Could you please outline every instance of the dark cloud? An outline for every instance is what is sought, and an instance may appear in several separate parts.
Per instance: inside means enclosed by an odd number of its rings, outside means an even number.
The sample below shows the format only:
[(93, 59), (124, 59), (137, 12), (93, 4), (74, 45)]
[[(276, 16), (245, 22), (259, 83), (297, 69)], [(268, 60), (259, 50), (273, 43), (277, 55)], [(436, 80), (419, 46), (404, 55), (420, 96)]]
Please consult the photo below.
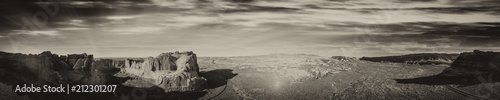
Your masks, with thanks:
[(100, 21), (106, 21), (99, 17), (110, 15), (124, 15), (139, 14), (144, 11), (144, 8), (138, 7), (110, 7), (119, 2), (117, 1), (141, 2), (145, 2), (138, 0), (105, 0), (101, 1), (93, 0), (83, 0), (65, 1), (47, 0), (40, 2), (37, 0), (26, 0), (22, 1), (12, 0), (1, 3), (0, 9), (0, 13), (2, 13), (0, 20), (0, 35), (5, 35), (10, 32), (14, 30), (43, 30), (52, 28), (56, 28), (67, 25), (61, 25), (56, 23), (65, 23), (69, 20), (77, 18), (83, 19), (90, 23)]
[[(395, 50), (399, 52), (412, 52), (437, 51), (445, 51), (449, 49), (464, 50), (464, 48), (471, 49), (480, 49), (488, 47), (500, 47), (500, 23), (458, 23), (436, 22), (415, 22), (409, 23), (387, 24), (362, 24), (353, 22), (349, 23), (347, 22), (342, 24), (330, 25), (328, 26), (340, 28), (341, 27), (348, 29), (350, 27), (370, 28), (375, 28), (379, 31), (375, 31), (372, 33), (358, 33), (351, 35), (338, 36), (333, 34), (329, 36), (317, 37), (317, 40), (327, 40), (323, 44), (347, 44), (363, 48), (383, 48), (390, 51)], [(399, 32), (412, 32), (415, 34), (399, 34)], [(387, 35), (383, 33), (387, 31)], [(381, 34), (374, 34), (379, 33)]]
[[(189, 1), (171, 0), (125, 0), (75, 0), (64, 2), (58, 2), (59, 11), (56, 16), (50, 16), (46, 23), (41, 27), (33, 25), (33, 21), (41, 16), (32, 17), (39, 12), (46, 13), (40, 5), (47, 5), (54, 4), (48, 0), (41, 2), (37, 0), (27, 0), (21, 1), (9, 0), (0, 4), (0, 30), (1, 50), (7, 50), (10, 44), (12, 50), (16, 49), (27, 49), (22, 47), (17, 48), (16, 43), (32, 48), (51, 49), (60, 49), (93, 48), (97, 50), (105, 49), (109, 52), (119, 51), (125, 48), (132, 49), (139, 54), (145, 50), (139, 50), (138, 45), (147, 48), (160, 50), (166, 46), (173, 47), (167, 49), (175, 49), (184, 48), (203, 51), (208, 53), (222, 51), (228, 48), (243, 48), (245, 49), (232, 49), (236, 51), (247, 52), (245, 48), (257, 48), (273, 53), (278, 48), (285, 48), (291, 52), (296, 52), (291, 49), (302, 50), (308, 52), (325, 51), (332, 53), (332, 49), (347, 48), (361, 48), (362, 54), (372, 54), (377, 53), (381, 55), (396, 52), (406, 51), (413, 52), (438, 51), (450, 51), (459, 52), (465, 48), (478, 49), (500, 47), (500, 22), (483, 22), (498, 19), (490, 16), (497, 15), (500, 11), (500, 7), (490, 3), (500, 3), (499, 1), (487, 0), (462, 2), (461, 0), (452, 0), (448, 3), (440, 3), (435, 0), (409, 0), (374, 2), (363, 3), (363, 0), (355, 0), (355, 2), (343, 2), (351, 0), (324, 0), (320, 2), (307, 2), (287, 0), (224, 0), (220, 1), (206, 0), (193, 0)], [(14, 33), (22, 30), (31, 30), (35, 31), (34, 35)], [(400, 12), (391, 17), (386, 11)], [(436, 14), (431, 17), (421, 14)], [(28, 19), (28, 24), (24, 23), (24, 18)], [(463, 17), (455, 20), (454, 16)], [(385, 5), (394, 2), (395, 5)], [(471, 20), (459, 20), (469, 18)], [(131, 40), (136, 40), (132, 44)]]
[(34, 14), (39, 11), (43, 11), (41, 7), (37, 5), (34, 5), (34, 0), (32, 1), (28, 1), (24, 2), (20, 1), (16, 1), (12, 0), (13, 1), (6, 1), (1, 3), (0, 6), (0, 13), (4, 16), (1, 16), (0, 21), (0, 35), (5, 35), (6, 32), (10, 32), (10, 29), (18, 28), (19, 30), (24, 23), (20, 20), (17, 19), (23, 18), (24, 15), (25, 17), (24, 18), (28, 21), (34, 20), (33, 19), (33, 14)]
[(244, 28), (245, 27), (240, 25), (236, 25), (225, 23), (203, 23), (205, 24), (200, 24), (192, 26), (185, 28), (187, 30), (209, 31), (220, 30), (236, 30)]
[[(192, 9), (164, 7), (153, 6), (154, 4), (148, 0), (76, 0), (60, 2), (56, 2), (48, 0), (44, 2), (40, 2), (37, 0), (26, 0), (22, 1), (12, 0), (1, 2), (0, 13), (2, 13), (2, 17), (0, 19), (0, 36), (4, 36), (13, 31), (14, 30), (21, 30), (27, 24), (29, 28), (35, 27), (37, 29), (29, 29), (32, 30), (40, 30), (53, 28), (68, 27), (59, 23), (66, 23), (73, 19), (79, 19), (84, 21), (88, 26), (94, 26), (97, 24), (113, 21), (105, 18), (107, 16), (138, 15), (146, 13), (175, 13), (190, 16), (196, 15), (193, 10), (207, 9), (207, 7), (211, 7), (214, 5), (206, 5), (212, 1), (201, 0), (197, 1), (197, 7)], [(300, 11), (300, 9), (293, 8), (266, 6), (260, 6), (248, 4), (236, 4), (236, 8), (219, 9), (211, 12), (214, 13), (234, 13), (257, 12), (285, 12), (283, 13)], [(48, 5), (50, 10), (58, 10), (55, 16), (49, 16), (43, 25), (43, 27), (39, 25), (32, 25), (34, 14), (41, 12), (47, 14), (42, 7), (44, 5)], [(228, 2), (241, 3), (246, 3), (253, 2), (253, 0), (228, 0)], [(24, 21), (26, 18), (29, 22)], [(152, 5), (150, 6), (143, 6), (145, 5)]]
[(227, 1), (237, 3), (248, 3), (255, 2), (255, 0), (224, 0)]
[[(474, 37), (479, 37), (496, 38), (500, 38), (500, 26), (496, 24), (491, 25), (492, 23), (487, 24), (487, 26), (483, 26), (485, 25), (482, 23), (478, 24), (472, 25), (461, 25), (457, 24), (451, 25), (439, 25), (435, 26), (435, 29), (431, 31), (429, 31), (423, 34), (424, 35), (440, 35), (455, 36)], [(478, 25), (480, 26), (475, 26)]]
[[(312, 9), (323, 9), (338, 10), (349, 10), (346, 8), (333, 8), (329, 7), (329, 8), (318, 6), (320, 5), (314, 4), (308, 4), (304, 5), (301, 6)], [(349, 6), (353, 6), (354, 5), (346, 4), (341, 6), (347, 6), (345, 5)]]
[(496, 14), (494, 15), (500, 14), (500, 7), (498, 6), (492, 6), (488, 7), (442, 7), (424, 8), (412, 8), (412, 10), (417, 10), (429, 12), (434, 13), (441, 13), (456, 14), (460, 14), (477, 13), (481, 13)]
[[(484, 23), (474, 23), (470, 25), (456, 24), (427, 24), (428, 26), (433, 28), (428, 31), (422, 34), (412, 35), (394, 35), (378, 37), (374, 36), (374, 41), (392, 42), (396, 42), (413, 41), (431, 46), (435, 46), (438, 47), (442, 45), (451, 44), (455, 43), (461, 45), (456, 46), (463, 47), (500, 47), (500, 26), (496, 23), (486, 23), (487, 25), (486, 27)], [(393, 41), (386, 41), (388, 40), (395, 40)]]
[[(355, 13), (366, 14), (375, 13), (376, 11), (385, 10), (396, 10), (394, 9), (378, 8), (371, 8), (355, 9), (351, 9), (339, 7), (323, 7), (318, 5), (312, 4), (307, 4), (305, 5), (301, 5), (304, 7), (310, 9), (315, 9), (332, 10), (348, 11), (357, 12)], [(338, 5), (341, 6), (354, 6), (356, 5), (348, 4), (336, 4), (332, 6)], [(365, 5), (369, 5), (371, 4), (367, 4)]]
[(449, 0), (451, 1), (447, 2), (448, 4), (460, 6), (470, 7), (485, 6), (500, 6), (500, 0), (473, 0), (475, 1), (467, 0)]
[(351, 1), (349, 0), (327, 0), (327, 1), (340, 2)]
[(494, 38), (486, 37), (468, 37), (464, 38), (460, 45), (460, 46), (465, 47), (478, 47), (476, 48), (485, 47), (499, 47), (500, 45), (500, 38), (496, 37)]
[(222, 13), (239, 13), (256, 12), (281, 12), (285, 13), (290, 12), (296, 12), (302, 10), (300, 9), (294, 8), (280, 7), (264, 6), (246, 5), (239, 5), (238, 8), (234, 9), (224, 9), (217, 12)]
[[(483, 13), (487, 14), (496, 15), (500, 14), (500, 5), (496, 5), (486, 6), (485, 5), (471, 6), (469, 6), (474, 4), (467, 5), (459, 4), (455, 4), (458, 6), (450, 7), (423, 7), (407, 8), (395, 6), (380, 7), (370, 8), (343, 8), (345, 7), (360, 6), (360, 4), (337, 4), (329, 5), (328, 7), (322, 6), (319, 4), (305, 4), (307, 5), (303, 5), (303, 7), (311, 9), (318, 9), (339, 10), (343, 10), (355, 12), (368, 14), (369, 13), (375, 13), (381, 11), (406, 11), (413, 10), (426, 12), (430, 13), (445, 14), (464, 14), (479, 13)], [(424, 2), (433, 2), (436, 0), (412, 0), (403, 2), (415, 2), (419, 1)], [(330, 7), (332, 6), (340, 6), (338, 7)], [(374, 5), (372, 4), (366, 4), (369, 5)], [(497, 3), (500, 4), (500, 2)]]
[(418, 2), (435, 2), (439, 0), (395, 0), (395, 2), (403, 3), (407, 3)]
[(295, 24), (283, 23), (270, 22), (268, 23), (263, 23), (259, 24), (259, 26), (264, 27), (271, 28), (270, 30), (278, 30), (284, 31), (282, 30), (291, 31), (303, 31), (307, 32), (314, 31), (332, 31), (332, 29), (323, 28), (323, 27), (308, 26)]
[(440, 13), (447, 14), (462, 14), (479, 13), (483, 13), (487, 14), (496, 15), (500, 14), (500, 6), (488, 6), (490, 7), (485, 6), (481, 6), (479, 7), (431, 7), (421, 8), (423, 7), (417, 8), (372, 8), (352, 9), (345, 9), (351, 11), (363, 13), (371, 13), (379, 11), (396, 11), (413, 10), (426, 12), (433, 13), (442, 14)]

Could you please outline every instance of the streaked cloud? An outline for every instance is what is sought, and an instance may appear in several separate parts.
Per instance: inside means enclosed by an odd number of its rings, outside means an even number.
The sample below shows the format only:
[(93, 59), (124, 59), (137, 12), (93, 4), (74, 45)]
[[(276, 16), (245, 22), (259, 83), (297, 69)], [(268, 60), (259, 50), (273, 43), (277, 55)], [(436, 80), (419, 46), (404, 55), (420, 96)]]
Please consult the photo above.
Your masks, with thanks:
[[(349, 0), (185, 0), (152, 0), (148, 1), (128, 0), (105, 0), (99, 1), (77, 0), (58, 3), (61, 10), (55, 17), (50, 17), (45, 25), (31, 29), (25, 26), (22, 17), (31, 18), (33, 14), (42, 11), (36, 4), (50, 4), (52, 3), (14, 1), (9, 5), (0, 8), (5, 19), (0, 19), (0, 38), (10, 38), (10, 40), (2, 40), (1, 49), (7, 51), (17, 50), (21, 52), (37, 52), (33, 51), (22, 51), (23, 47), (37, 48), (37, 50), (54, 50), (62, 52), (87, 52), (105, 56), (147, 56), (157, 54), (148, 51), (192, 50), (203, 55), (216, 56), (253, 55), (275, 53), (311, 53), (328, 56), (333, 55), (365, 56), (388, 55), (423, 52), (459, 52), (477, 49), (498, 50), (500, 46), (499, 31), (500, 27), (499, 0)], [(134, 52), (134, 55), (119, 55), (127, 52)], [(9, 43), (21, 44), (15, 46)], [(34, 22), (30, 18), (27, 22)]]
[(55, 29), (67, 31), (71, 31), (84, 30), (89, 30), (89, 28), (85, 28), (73, 27), (67, 27), (63, 28), (57, 28)]
[(146, 33), (150, 33), (148, 34), (154, 33), (159, 34), (157, 33), (161, 33), (162, 28), (154, 27), (122, 27), (118, 28), (112, 29), (109, 31), (117, 34), (129, 34), (144, 35)]
[(49, 30), (47, 31), (34, 31), (18, 30), (14, 30), (15, 33), (13, 34), (21, 34), (32, 35), (36, 36), (40, 35), (51, 36), (58, 36), (61, 34), (58, 34), (58, 31)]

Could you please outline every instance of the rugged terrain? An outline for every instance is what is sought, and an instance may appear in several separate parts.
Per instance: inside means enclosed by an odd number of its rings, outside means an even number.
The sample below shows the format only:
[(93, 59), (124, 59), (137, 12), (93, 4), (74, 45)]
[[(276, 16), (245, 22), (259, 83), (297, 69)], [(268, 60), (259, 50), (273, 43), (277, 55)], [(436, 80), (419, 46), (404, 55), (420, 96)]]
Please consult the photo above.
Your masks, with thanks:
[[(158, 69), (174, 71), (178, 70), (170, 65), (161, 67), (162, 63), (143, 63), (157, 60), (162, 56), (130, 59), (124, 58), (96, 58), (93, 66), (107, 66), (100, 67), (101, 71), (92, 73), (101, 74), (89, 76), (102, 76), (111, 75), (106, 78), (98, 78), (107, 80), (109, 84), (120, 84), (116, 93), (102, 96), (117, 99), (137, 100), (142, 99), (183, 99), (228, 99), (232, 100), (239, 99), (314, 99), (318, 100), (333, 99), (351, 100), (362, 99), (378, 100), (395, 99), (414, 100), (427, 99), (436, 100), (491, 99), (499, 99), (500, 85), (497, 80), (499, 53), (475, 51), (461, 54), (452, 64), (430, 65), (407, 64), (401, 63), (387, 63), (359, 60), (355, 58), (338, 56), (332, 57), (326, 57), (314, 55), (296, 54), (278, 54), (254, 56), (222, 57), (196, 57), (196, 64), (199, 68), (199, 76), (207, 80), (202, 90), (192, 91), (175, 91), (169, 92), (158, 86), (155, 79), (147, 78), (144, 73), (136, 74), (127, 72), (127, 68), (149, 69), (151, 71)], [(0, 91), (1, 99), (7, 99), (11, 98), (20, 99), (32, 98), (34, 96), (18, 95), (13, 95), (12, 91)], [(0, 88), (8, 88), (15, 83), (1, 81)], [(5, 64), (1, 64), (0, 70), (11, 70)], [(6, 77), (6, 72), (1, 72), (2, 80)], [(134, 65), (130, 62), (141, 62)], [(178, 64), (166, 63), (178, 66)]]
[[(162, 88), (165, 89), (165, 92), (176, 91), (192, 91), (200, 89), (202, 84), (206, 84), (206, 79), (198, 76), (199, 70), (196, 54), (192, 52), (176, 52), (172, 53), (163, 53), (155, 57), (148, 57), (140, 59), (135, 60), (131, 59), (126, 59), (123, 66), (122, 61), (116, 60), (112, 63), (119, 63), (117, 64), (113, 64), (115, 67), (123, 69), (120, 71), (123, 73), (131, 74), (139, 78), (151, 80), (150, 83)], [(112, 60), (110, 59), (104, 59), (107, 60)]]
[(402, 63), (409, 64), (428, 65), (433, 65), (446, 64), (450, 64), (460, 55), (458, 54), (453, 54), (435, 53), (422, 53), (418, 54), (412, 54), (396, 56), (392, 56), (376, 57), (363, 57), (359, 59), (362, 60), (377, 62), (385, 62)]
[[(331, 58), (318, 56), (304, 55), (293, 55), (279, 54), (277, 55), (254, 56), (240, 57), (214, 57), (200, 58), (200, 65), (204, 65), (205, 69), (229, 69), (239, 74), (231, 79), (229, 83), (230, 90), (226, 91), (223, 96), (218, 97), (218, 99), (337, 99), (354, 100), (359, 99), (364, 100), (368, 99), (373, 100), (397, 99), (408, 100), (416, 100), (421, 99), (428, 100), (443, 99), (447, 100), (468, 99), (469, 97), (464, 96), (448, 88), (457, 88), (467, 92), (474, 93), (480, 85), (472, 85), (460, 87), (455, 84), (445, 84), (433, 85), (417, 83), (398, 83), (397, 79), (410, 79), (437, 75), (449, 66), (422, 65), (418, 65), (395, 63), (385, 63), (354, 60), (334, 59), (342, 57), (335, 57)], [(483, 88), (481, 91), (488, 90)], [(500, 88), (494, 87), (498, 90)]]

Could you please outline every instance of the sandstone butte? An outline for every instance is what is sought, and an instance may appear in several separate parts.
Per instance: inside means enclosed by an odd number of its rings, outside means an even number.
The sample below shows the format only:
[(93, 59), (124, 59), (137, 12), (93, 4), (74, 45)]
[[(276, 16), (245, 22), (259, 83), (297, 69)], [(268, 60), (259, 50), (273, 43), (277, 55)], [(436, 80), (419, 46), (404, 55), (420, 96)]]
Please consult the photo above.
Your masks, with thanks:
[(25, 54), (0, 52), (0, 79), (13, 79), (11, 80), (0, 80), (1, 83), (20, 84), (59, 84), (63, 83), (86, 84), (109, 84), (107, 77), (104, 74), (102, 69), (120, 67), (125, 72), (133, 74), (143, 78), (153, 79), (158, 87), (164, 88), (166, 92), (175, 91), (193, 91), (201, 88), (202, 84), (206, 84), (206, 79), (198, 75), (199, 71), (196, 54), (190, 51), (188, 52), (163, 53), (155, 57), (148, 57), (138, 60), (133, 60), (129, 59), (122, 61), (107, 59), (94, 60), (93, 55), (81, 54), (70, 54), (66, 56), (62, 55), (53, 54), (49, 51), (45, 51), (40, 54)]
[(196, 54), (190, 51), (185, 52), (176, 52), (172, 53), (172, 52), (163, 53), (155, 57), (148, 57), (138, 60), (126, 59), (122, 71), (124, 72), (133, 74), (143, 78), (151, 79), (155, 81), (154, 84), (160, 87), (165, 89), (165, 91), (191, 91), (201, 89), (202, 84), (205, 84), (207, 80), (204, 78), (198, 75), (199, 71), (199, 67), (197, 63), (197, 59)]
[(500, 52), (487, 52), (476, 50), (472, 51), (474, 52), (465, 52), (460, 54), (460, 56), (455, 59), (451, 65), (451, 67), (446, 68), (440, 75), (448, 78), (461, 77), (474, 77), (481, 76), (496, 77), (500, 77)]

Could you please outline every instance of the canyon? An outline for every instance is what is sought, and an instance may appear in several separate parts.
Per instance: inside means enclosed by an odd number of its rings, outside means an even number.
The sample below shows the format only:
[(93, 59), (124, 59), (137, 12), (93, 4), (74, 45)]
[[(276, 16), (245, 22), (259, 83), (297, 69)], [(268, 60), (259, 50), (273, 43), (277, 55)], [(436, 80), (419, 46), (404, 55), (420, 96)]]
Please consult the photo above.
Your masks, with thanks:
[[(297, 54), (276, 54), (253, 56), (221, 57), (199, 57), (191, 51), (184, 52), (166, 52), (153, 57), (129, 58), (93, 58), (93, 55), (83, 53), (79, 54), (59, 55), (44, 51), (40, 54), (24, 54), (0, 52), (0, 97), (6, 99), (96, 99), (100, 100), (117, 99), (137, 100), (141, 98), (146, 99), (172, 99), (176, 100), (207, 99), (338, 99), (346, 100), (351, 99), (373, 99), (377, 100), (392, 99), (406, 99), (410, 100), (425, 99), (479, 99), (496, 99), (500, 98), (496, 91), (500, 90), (498, 83), (500, 53), (483, 51), (466, 52), (459, 54), (413, 54), (397, 57), (384, 57), (373, 59), (338, 56), (327, 57), (315, 55)], [(27, 83), (38, 85), (67, 83), (68, 84), (111, 84), (118, 85), (117, 91), (113, 93), (81, 93), (72, 95), (52, 93), (45, 94), (27, 93), (13, 93), (12, 86)], [(424, 63), (431, 61), (443, 61), (439, 63)]]

